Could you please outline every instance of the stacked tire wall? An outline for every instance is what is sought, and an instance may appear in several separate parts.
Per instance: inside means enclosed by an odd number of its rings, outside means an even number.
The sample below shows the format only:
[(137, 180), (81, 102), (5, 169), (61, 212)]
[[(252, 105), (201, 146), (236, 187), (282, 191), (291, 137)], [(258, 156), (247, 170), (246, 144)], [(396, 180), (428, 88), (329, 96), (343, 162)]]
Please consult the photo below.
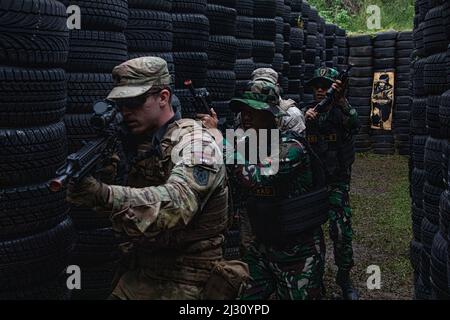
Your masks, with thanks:
[(350, 104), (356, 108), (361, 124), (361, 129), (355, 140), (355, 147), (357, 152), (366, 152), (371, 150), (370, 129), (369, 121), (371, 108), (371, 99), (373, 80), (373, 49), (371, 36), (366, 35), (360, 36), (352, 36), (348, 37), (349, 56), (348, 63), (353, 66), (350, 72), (348, 98)]
[(237, 55), (237, 59), (235, 65), (236, 84), (235, 89), (235, 95), (240, 96), (242, 92), (246, 89), (248, 81), (250, 81), (253, 70), (255, 70), (255, 63), (253, 57), (254, 24), (253, 18), (254, 6), (254, 0), (240, 0), (236, 2), (237, 19), (236, 17), (236, 33)]
[(414, 43), (413, 61), (411, 65), (412, 69), (413, 98), (412, 102), (411, 121), (412, 146), (411, 179), (412, 215), (414, 239), (411, 243), (411, 262), (415, 271), (415, 299), (450, 299), (450, 294), (448, 276), (449, 267), (448, 263), (449, 209), (449, 155), (448, 112), (450, 104), (449, 78), (450, 54), (449, 46), (450, 40), (450, 5), (448, 1), (416, 1), (416, 8), (415, 29), (413, 33)]
[[(128, 59), (127, 42), (131, 43), (135, 48), (138, 41), (143, 47), (147, 43), (144, 38), (138, 38), (138, 32), (126, 39), (125, 31), (127, 27), (129, 12), (127, 0), (64, 0), (65, 5), (77, 5), (81, 10), (81, 29), (70, 30), (70, 43), (69, 56), (66, 66), (68, 86), (68, 94), (67, 113), (64, 118), (67, 130), (69, 154), (78, 151), (86, 141), (97, 136), (97, 132), (90, 126), (90, 120), (94, 103), (105, 98), (113, 87), (112, 72), (113, 68)], [(82, 273), (81, 290), (73, 290), (72, 299), (106, 299), (111, 291), (111, 284), (116, 263), (118, 258), (117, 242), (112, 229), (108, 217), (99, 217), (94, 211), (87, 208), (71, 206), (70, 214), (76, 227), (78, 238), (69, 264), (80, 266)], [(136, 25), (138, 18), (142, 20), (151, 20), (146, 13), (131, 9), (131, 13), (134, 21), (132, 26)]]
[(232, 122), (235, 115), (229, 109), (228, 105), (230, 100), (234, 97), (236, 86), (236, 77), (235, 68), (237, 57), (236, 22), (237, 20), (236, 1), (218, 0), (208, 0), (207, 9), (207, 15), (210, 25), (210, 33), (208, 45), (208, 65), (206, 87), (210, 95), (210, 99), (218, 116), (221, 125)]
[(290, 23), (289, 38), (289, 71), (287, 75), (288, 77), (288, 89), (286, 97), (292, 99), (297, 102), (303, 101), (303, 84), (302, 80), (304, 77), (304, 61), (303, 57), (304, 37), (302, 9), (303, 9), (303, 1), (299, 0), (291, 0), (291, 10), (289, 22)]
[(173, 43), (173, 54), (176, 73), (175, 82), (175, 99), (179, 99), (181, 104), (182, 114), (185, 117), (195, 118), (196, 113), (193, 107), (190, 92), (185, 88), (184, 81), (191, 79), (197, 90), (204, 90), (207, 82), (208, 60), (208, 45), (210, 33), (210, 24), (206, 15), (207, 11), (207, 0), (166, 0), (172, 3)]
[(58, 168), (65, 163), (67, 152), (66, 130), (62, 119), (65, 111), (67, 99), (67, 85), (64, 67), (67, 61), (69, 46), (69, 35), (66, 25), (66, 8), (61, 2), (45, 0), (7, 0), (0, 3), (0, 58), (2, 62), (0, 69), (0, 89), (2, 93), (0, 97), (0, 299), (70, 299), (70, 293), (65, 285), (65, 272), (70, 254), (73, 249), (76, 235), (72, 221), (67, 214), (67, 206), (65, 202), (65, 190), (54, 193), (49, 191), (47, 182)]
[(410, 66), (413, 47), (412, 31), (398, 32), (396, 47), (396, 61), (395, 65), (396, 69), (395, 104), (393, 118), (393, 122), (395, 142), (395, 146), (400, 155), (410, 155), (410, 142), (411, 138), (410, 131), (411, 112), (412, 102), (412, 92), (411, 71)]

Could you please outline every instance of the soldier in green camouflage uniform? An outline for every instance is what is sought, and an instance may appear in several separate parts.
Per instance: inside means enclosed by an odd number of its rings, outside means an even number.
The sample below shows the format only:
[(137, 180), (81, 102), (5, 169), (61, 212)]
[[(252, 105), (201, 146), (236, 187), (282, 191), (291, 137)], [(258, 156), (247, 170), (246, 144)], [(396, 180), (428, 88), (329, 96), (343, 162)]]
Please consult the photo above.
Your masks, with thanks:
[[(127, 146), (132, 156), (127, 160), (129, 165), (127, 186), (106, 185), (91, 177), (84, 179), (80, 184), (69, 186), (68, 199), (71, 203), (95, 208), (99, 213), (110, 215), (114, 230), (129, 238), (128, 242), (121, 245), (126, 255), (123, 260), (111, 298), (116, 299), (205, 299), (204, 288), (216, 263), (222, 261), (223, 234), (228, 226), (228, 195), (225, 164), (202, 151), (204, 146), (216, 145), (212, 135), (204, 128), (195, 124), (193, 120), (177, 118), (171, 105), (170, 77), (166, 62), (160, 58), (146, 57), (127, 61), (113, 70), (115, 87), (107, 98), (116, 101), (133, 138)], [(198, 143), (201, 149), (190, 149), (192, 143)], [(173, 155), (176, 149), (176, 153), (184, 156), (175, 161)]]
[[(323, 67), (316, 70), (315, 76), (308, 84), (314, 88), (316, 103), (307, 105), (304, 109), (307, 121), (307, 133), (309, 142), (322, 161), (327, 170), (327, 176), (330, 192), (330, 202), (331, 208), (329, 213), (330, 223), (329, 233), (334, 245), (334, 252), (335, 262), (338, 268), (336, 280), (343, 290), (343, 298), (353, 300), (358, 298), (350, 279), (350, 271), (354, 264), (352, 244), (353, 233), (352, 226), (352, 213), (349, 201), (349, 196), (351, 173), (351, 167), (355, 155), (353, 137), (359, 130), (358, 114), (345, 98), (345, 85), (337, 79), (338, 73), (335, 69)], [(326, 92), (332, 86), (337, 90), (337, 96), (335, 102), (327, 111), (319, 114), (313, 109), (316, 104), (325, 98)]]
[[(235, 152), (233, 158), (244, 160), (239, 164), (231, 165), (229, 169), (231, 183), (237, 190), (238, 199), (233, 199), (239, 209), (239, 215), (247, 217), (251, 224), (253, 238), (251, 242), (245, 245), (244, 261), (249, 265), (251, 280), (242, 296), (242, 300), (269, 299), (320, 299), (324, 268), (324, 240), (320, 222), (312, 225), (303, 230), (290, 234), (282, 232), (269, 235), (278, 228), (277, 224), (268, 223), (264, 216), (277, 220), (282, 213), (279, 211), (278, 204), (289, 199), (293, 199), (311, 192), (313, 188), (313, 175), (310, 154), (306, 146), (307, 142), (294, 131), (285, 131), (279, 135), (279, 171), (265, 176), (261, 171), (277, 161), (272, 155), (266, 159), (258, 159), (258, 164), (250, 164), (249, 159)], [(277, 129), (275, 118), (286, 115), (279, 107), (279, 98), (275, 85), (265, 81), (255, 81), (250, 90), (239, 99), (233, 99), (230, 104), (233, 111), (241, 114), (241, 124), (243, 129)], [(326, 208), (323, 216), (327, 216)]]

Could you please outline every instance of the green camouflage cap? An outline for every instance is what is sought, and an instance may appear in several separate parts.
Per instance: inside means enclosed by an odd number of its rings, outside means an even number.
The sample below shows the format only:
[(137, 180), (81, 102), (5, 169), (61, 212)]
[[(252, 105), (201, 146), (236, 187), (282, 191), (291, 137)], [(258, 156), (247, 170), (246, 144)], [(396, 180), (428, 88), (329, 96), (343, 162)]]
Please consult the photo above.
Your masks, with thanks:
[(279, 97), (278, 91), (275, 85), (270, 82), (264, 81), (256, 81), (252, 83), (250, 90), (243, 93), (241, 98), (235, 98), (230, 101), (230, 107), (233, 112), (240, 112), (243, 106), (247, 106), (256, 110), (267, 111), (271, 112), (275, 117), (281, 117), (287, 115), (279, 107), (280, 95)]
[(330, 86), (336, 81), (339, 74), (339, 72), (335, 69), (327, 67), (323, 67), (316, 69), (314, 74), (314, 78), (307, 82), (306, 85), (309, 86), (314, 86), (321, 81), (325, 82)]
[(167, 62), (161, 58), (155, 57), (142, 57), (127, 61), (114, 68), (112, 74), (115, 86), (108, 96), (107, 99), (114, 99), (131, 98), (139, 96), (150, 90), (153, 86), (170, 85), (171, 83), (171, 77), (168, 70)]
[(254, 70), (251, 77), (252, 81), (268, 81), (275, 85), (276, 84), (278, 83), (278, 74), (274, 69), (270, 68), (259, 68), (255, 70)]

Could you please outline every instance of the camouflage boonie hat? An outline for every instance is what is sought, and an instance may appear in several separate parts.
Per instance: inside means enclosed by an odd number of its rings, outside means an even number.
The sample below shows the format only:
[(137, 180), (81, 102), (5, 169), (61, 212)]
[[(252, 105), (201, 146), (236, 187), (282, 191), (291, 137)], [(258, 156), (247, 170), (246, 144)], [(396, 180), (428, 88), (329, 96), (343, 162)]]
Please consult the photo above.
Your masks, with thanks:
[(314, 86), (318, 83), (322, 81), (326, 83), (330, 86), (336, 81), (339, 74), (339, 72), (335, 69), (327, 67), (322, 67), (317, 69), (316, 68), (314, 75), (313, 79), (312, 79), (305, 84), (308, 86)]
[(277, 89), (275, 85), (270, 82), (264, 81), (254, 81), (251, 86), (250, 91), (246, 91), (242, 94), (241, 98), (235, 98), (230, 101), (230, 107), (232, 111), (237, 113), (241, 111), (243, 106), (247, 106), (256, 110), (267, 111), (271, 112), (275, 117), (281, 117), (286, 115), (286, 113), (280, 109), (279, 105), (280, 97)]
[(275, 85), (276, 84), (278, 83), (278, 74), (274, 69), (268, 68), (259, 68), (255, 70), (254, 70), (251, 77), (252, 81), (260, 81), (260, 80), (264, 81), (268, 81)]
[(168, 70), (167, 62), (161, 58), (155, 57), (142, 57), (127, 61), (114, 68), (112, 74), (115, 86), (106, 99), (112, 99), (133, 98), (141, 95), (147, 92), (155, 85), (171, 85), (171, 77)]

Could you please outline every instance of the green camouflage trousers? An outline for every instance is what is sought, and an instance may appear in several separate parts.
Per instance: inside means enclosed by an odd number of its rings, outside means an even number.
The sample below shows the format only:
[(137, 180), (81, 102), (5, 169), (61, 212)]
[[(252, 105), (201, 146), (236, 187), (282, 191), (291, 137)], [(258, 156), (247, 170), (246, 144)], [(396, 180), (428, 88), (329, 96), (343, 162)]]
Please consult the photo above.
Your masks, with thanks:
[(352, 243), (353, 234), (351, 218), (352, 218), (352, 213), (349, 201), (349, 194), (350, 186), (346, 183), (337, 183), (331, 185), (330, 197), (329, 198), (331, 207), (329, 213), (329, 233), (334, 245), (334, 250), (335, 264), (342, 270), (349, 270), (354, 266)]
[(251, 280), (241, 296), (240, 300), (265, 300), (269, 299), (286, 300), (316, 300), (321, 298), (323, 280), (325, 247), (322, 229), (320, 228), (306, 234), (298, 241), (296, 245), (287, 247), (280, 250), (272, 247), (253, 242), (244, 256), (243, 261), (249, 265)]

